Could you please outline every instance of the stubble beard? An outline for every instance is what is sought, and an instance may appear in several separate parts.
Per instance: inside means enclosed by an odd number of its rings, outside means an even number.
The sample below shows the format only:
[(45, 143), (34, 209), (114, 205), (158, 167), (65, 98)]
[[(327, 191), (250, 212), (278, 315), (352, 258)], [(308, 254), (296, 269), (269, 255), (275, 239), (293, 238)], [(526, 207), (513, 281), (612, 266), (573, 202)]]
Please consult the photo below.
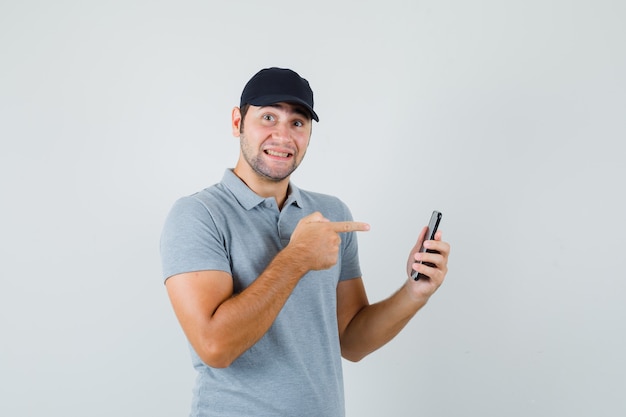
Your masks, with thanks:
[(248, 164), (256, 174), (265, 179), (275, 182), (279, 182), (287, 178), (295, 171), (299, 164), (295, 154), (291, 165), (286, 166), (281, 170), (270, 167), (263, 159), (262, 151), (255, 152), (249, 145), (244, 134), (240, 133), (240, 143), (242, 155)]

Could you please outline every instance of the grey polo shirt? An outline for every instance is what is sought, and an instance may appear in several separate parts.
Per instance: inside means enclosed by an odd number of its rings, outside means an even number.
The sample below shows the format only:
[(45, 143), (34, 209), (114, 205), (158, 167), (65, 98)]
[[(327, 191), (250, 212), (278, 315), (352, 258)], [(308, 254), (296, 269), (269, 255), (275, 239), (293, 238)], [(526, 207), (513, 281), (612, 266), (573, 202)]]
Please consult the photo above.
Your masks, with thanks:
[[(191, 415), (233, 416), (252, 415), (344, 416), (343, 383), (336, 311), (336, 288), (339, 281), (361, 277), (355, 233), (341, 234), (342, 240), (338, 262), (334, 267), (323, 271), (311, 271), (302, 278), (266, 335), (226, 369), (217, 369), (206, 366), (191, 348), (193, 364), (199, 373), (195, 388)], [(260, 197), (252, 191), (231, 171), (227, 169), (221, 182), (176, 202), (166, 220), (161, 239), (161, 250), (164, 279), (180, 273), (204, 270), (222, 270), (232, 275), (235, 293), (241, 292), (260, 275), (277, 253), (286, 246), (296, 225), (301, 218), (319, 210), (330, 221), (353, 220), (347, 206), (335, 197), (306, 191), (290, 184), (288, 197), (280, 212), (274, 199)]]

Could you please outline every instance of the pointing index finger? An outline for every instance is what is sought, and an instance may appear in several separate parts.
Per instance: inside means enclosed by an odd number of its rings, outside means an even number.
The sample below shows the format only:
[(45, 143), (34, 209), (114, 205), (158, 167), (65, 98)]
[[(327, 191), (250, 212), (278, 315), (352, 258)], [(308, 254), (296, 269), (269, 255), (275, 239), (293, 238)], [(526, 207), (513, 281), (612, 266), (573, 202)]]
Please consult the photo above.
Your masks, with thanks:
[(331, 227), (334, 232), (340, 233), (358, 231), (368, 231), (370, 228), (369, 224), (363, 222), (347, 221), (342, 221), (340, 222), (330, 222)]

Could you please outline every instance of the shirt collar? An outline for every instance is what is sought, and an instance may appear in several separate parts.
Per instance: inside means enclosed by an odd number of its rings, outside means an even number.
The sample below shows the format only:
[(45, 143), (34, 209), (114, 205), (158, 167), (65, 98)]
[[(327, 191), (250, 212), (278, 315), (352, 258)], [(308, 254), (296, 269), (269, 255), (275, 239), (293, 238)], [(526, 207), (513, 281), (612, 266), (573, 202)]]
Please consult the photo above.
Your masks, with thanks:
[[(249, 210), (264, 202), (266, 199), (260, 196), (255, 193), (234, 173), (232, 169), (226, 169), (221, 182), (234, 196), (241, 205), (243, 207), (247, 210)], [(292, 204), (302, 209), (302, 201), (300, 189), (290, 182), (288, 189), (288, 196), (283, 207), (286, 207)]]

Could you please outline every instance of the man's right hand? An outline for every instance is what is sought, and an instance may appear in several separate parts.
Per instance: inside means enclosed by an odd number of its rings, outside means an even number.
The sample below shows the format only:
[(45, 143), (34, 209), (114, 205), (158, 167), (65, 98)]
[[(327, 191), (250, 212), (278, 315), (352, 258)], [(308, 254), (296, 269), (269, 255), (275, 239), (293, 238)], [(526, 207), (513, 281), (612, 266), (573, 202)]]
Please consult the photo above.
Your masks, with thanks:
[(301, 219), (292, 234), (288, 249), (294, 251), (300, 262), (307, 266), (307, 270), (322, 270), (330, 268), (336, 264), (338, 259), (339, 248), (341, 241), (339, 234), (348, 232), (359, 231), (367, 231), (371, 228), (367, 223), (351, 221), (331, 222), (319, 212), (315, 212)]
[(307, 271), (331, 268), (337, 261), (340, 242), (339, 233), (370, 230), (368, 224), (356, 222), (331, 222), (319, 213), (314, 213), (302, 219), (298, 224), (287, 247), (277, 255), (259, 277), (247, 288), (233, 297), (233, 279), (227, 272), (211, 270), (185, 273), (170, 277), (166, 282), (167, 290), (180, 323), (195, 351), (207, 365), (220, 368), (229, 366), (238, 357), (263, 337), (272, 324), (300, 279)]

